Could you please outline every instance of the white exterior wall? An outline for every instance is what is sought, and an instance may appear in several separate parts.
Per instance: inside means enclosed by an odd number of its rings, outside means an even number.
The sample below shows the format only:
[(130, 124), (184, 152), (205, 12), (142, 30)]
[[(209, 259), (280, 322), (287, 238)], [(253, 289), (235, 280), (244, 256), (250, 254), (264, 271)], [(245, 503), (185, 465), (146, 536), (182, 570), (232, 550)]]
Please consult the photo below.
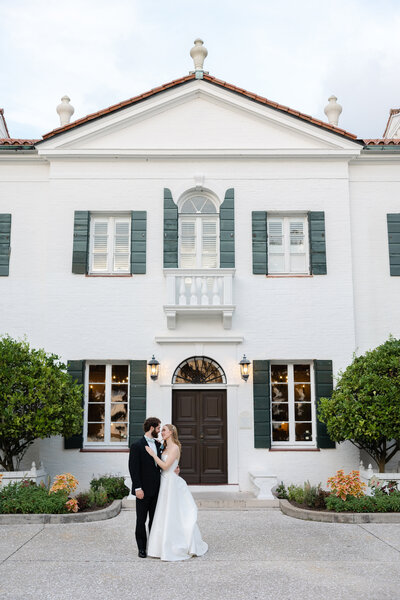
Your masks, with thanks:
[[(341, 444), (336, 450), (294, 451), (273, 451), (254, 448), (252, 378), (246, 383), (240, 379), (238, 363), (244, 352), (252, 360), (297, 360), (332, 359), (335, 373), (351, 362), (353, 352), (371, 347), (387, 338), (388, 333), (399, 334), (400, 312), (396, 295), (400, 281), (388, 275), (386, 212), (396, 212), (396, 165), (352, 164), (349, 184), (349, 158), (359, 152), (348, 142), (348, 150), (331, 157), (337, 137), (329, 133), (314, 142), (315, 154), (303, 155), (296, 147), (308, 150), (313, 144), (308, 124), (308, 134), (284, 127), (285, 148), (293, 148), (287, 157), (280, 151), (270, 155), (278, 143), (277, 123), (271, 124), (265, 138), (270, 145), (261, 156), (228, 156), (229, 152), (221, 149), (220, 135), (223, 131), (225, 147), (236, 152), (238, 143), (244, 145), (243, 130), (237, 139), (231, 127), (218, 125), (222, 120), (220, 103), (215, 109), (207, 106), (213, 126), (201, 134), (201, 147), (208, 148), (206, 155), (178, 156), (176, 149), (195, 148), (195, 138), (187, 140), (187, 110), (179, 107), (169, 111), (162, 124), (160, 116), (133, 127), (131, 136), (127, 128), (102, 131), (102, 121), (77, 130), (94, 130), (81, 144), (72, 138), (75, 132), (64, 134), (67, 143), (52, 152), (51, 141), (37, 148), (46, 156), (29, 159), (0, 157), (0, 212), (12, 212), (10, 277), (0, 278), (0, 331), (17, 338), (26, 334), (31, 344), (59, 354), (63, 360), (122, 360), (149, 359), (154, 352), (161, 365), (159, 380), (147, 385), (147, 414), (158, 416), (165, 422), (171, 419), (171, 377), (177, 365), (187, 357), (204, 354), (216, 360), (227, 374), (228, 434), (228, 483), (239, 483), (241, 490), (251, 489), (248, 471), (264, 469), (286, 483), (323, 482), (339, 468), (349, 470), (358, 467), (359, 453), (352, 444)], [(166, 302), (166, 286), (163, 268), (163, 187), (171, 189), (175, 203), (183, 192), (194, 187), (197, 175), (204, 176), (204, 187), (214, 192), (222, 203), (226, 189), (235, 188), (235, 247), (236, 269), (233, 285), (235, 309), (231, 330), (223, 330), (221, 317), (178, 317), (176, 330), (168, 330), (163, 306)], [(88, 277), (71, 273), (74, 210), (105, 211), (147, 210), (147, 274), (124, 278)], [(276, 278), (252, 274), (252, 248), (251, 211), (325, 211), (328, 275)], [(127, 473), (127, 452), (84, 453), (77, 450), (64, 450), (61, 437), (38, 442), (35, 447), (51, 476), (68, 470), (76, 475), (84, 489), (94, 474)], [(162, 131), (163, 144), (174, 129), (179, 133), (169, 145), (175, 149), (156, 158), (150, 151), (139, 158), (137, 150), (114, 156), (115, 148), (139, 147), (145, 136), (155, 146), (158, 131)], [(234, 122), (239, 108), (230, 109), (227, 118)], [(366, 244), (366, 230), (375, 232), (370, 244)], [(382, 223), (378, 218), (383, 209), (385, 213)], [(380, 285), (371, 285), (372, 276)], [(376, 306), (382, 308), (375, 319)]]
[(392, 159), (366, 157), (350, 166), (351, 209), (353, 248), (353, 261), (357, 352), (362, 353), (386, 341), (390, 334), (396, 337), (400, 337), (400, 277), (390, 276), (388, 243), (387, 214), (400, 212), (400, 181), (399, 158)]

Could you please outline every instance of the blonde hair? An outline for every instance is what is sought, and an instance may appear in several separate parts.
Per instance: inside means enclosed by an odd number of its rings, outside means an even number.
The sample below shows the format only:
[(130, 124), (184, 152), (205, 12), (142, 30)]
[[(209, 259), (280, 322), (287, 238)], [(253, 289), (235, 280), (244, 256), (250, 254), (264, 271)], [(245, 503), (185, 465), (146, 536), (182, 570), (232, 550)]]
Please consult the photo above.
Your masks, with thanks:
[[(181, 455), (181, 444), (178, 437), (178, 432), (176, 426), (175, 426), (172, 424), (165, 424), (164, 426), (168, 428), (168, 429), (172, 434), (172, 436), (171, 436), (174, 443), (178, 446), (179, 452)], [(167, 444), (168, 446), (168, 441)]]

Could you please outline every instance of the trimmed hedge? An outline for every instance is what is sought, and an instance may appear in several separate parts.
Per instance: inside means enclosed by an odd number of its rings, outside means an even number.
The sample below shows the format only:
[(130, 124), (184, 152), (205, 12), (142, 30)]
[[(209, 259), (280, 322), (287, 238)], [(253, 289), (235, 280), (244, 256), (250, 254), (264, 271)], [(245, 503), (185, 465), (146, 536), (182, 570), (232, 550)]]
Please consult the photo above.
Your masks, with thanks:
[(101, 477), (92, 479), (90, 483), (90, 488), (96, 492), (102, 487), (106, 491), (109, 502), (118, 499), (122, 499), (129, 495), (129, 488), (125, 485), (124, 481), (124, 477), (120, 476), (105, 475)]
[(68, 498), (67, 492), (62, 490), (49, 494), (49, 490), (45, 487), (39, 486), (31, 481), (23, 481), (9, 484), (0, 488), (0, 514), (58, 514), (69, 513), (65, 504)]
[(358, 498), (351, 496), (347, 496), (346, 500), (342, 500), (341, 498), (331, 495), (325, 499), (327, 510), (338, 512), (374, 513), (375, 512), (400, 512), (400, 493), (392, 493), (394, 494), (387, 495), (365, 496)]

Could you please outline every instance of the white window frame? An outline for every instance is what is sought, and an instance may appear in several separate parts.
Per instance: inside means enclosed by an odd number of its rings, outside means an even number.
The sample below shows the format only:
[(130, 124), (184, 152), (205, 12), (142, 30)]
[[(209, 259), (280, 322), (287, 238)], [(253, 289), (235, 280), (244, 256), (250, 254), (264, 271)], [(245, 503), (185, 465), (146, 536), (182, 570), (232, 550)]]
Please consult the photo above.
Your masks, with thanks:
[[(272, 213), (267, 212), (267, 232), (268, 258), (274, 253), (270, 251), (269, 237), (269, 223), (275, 221), (283, 221), (283, 228), (282, 226), (283, 236), (284, 270), (280, 271), (272, 271), (268, 267), (268, 274), (273, 275), (310, 275), (309, 238), (308, 218), (307, 213), (291, 213), (287, 212), (283, 213)], [(291, 255), (290, 250), (290, 221), (295, 219), (301, 220), (303, 222), (305, 257), (305, 270), (300, 271), (290, 270), (290, 259)]]
[[(315, 378), (313, 361), (299, 360), (275, 360), (270, 362), (270, 396), (271, 400), (270, 415), (271, 447), (282, 448), (317, 448), (317, 426), (315, 400)], [(294, 385), (294, 376), (293, 365), (307, 365), (310, 369), (311, 412), (312, 434), (312, 440), (308, 441), (295, 441), (295, 408)], [(272, 386), (271, 367), (274, 365), (287, 365), (288, 369), (288, 397), (289, 419), (289, 441), (273, 441), (273, 429), (272, 425), (273, 421), (272, 408), (273, 404), (272, 397)]]
[(219, 268), (220, 261), (219, 250), (220, 246), (219, 239), (220, 241), (219, 228), (219, 214), (183, 214), (179, 213), (179, 268), (182, 268), (181, 264), (182, 254), (181, 248), (182, 236), (182, 223), (185, 221), (191, 221), (195, 220), (195, 244), (196, 264), (191, 268), (196, 269), (206, 269), (209, 267), (203, 267), (202, 264), (203, 250), (202, 246), (203, 238), (203, 222), (206, 220), (213, 220), (216, 224), (216, 266), (211, 268)]
[[(96, 275), (109, 275), (130, 274), (131, 272), (130, 258), (131, 252), (131, 215), (125, 212), (126, 213), (90, 213), (90, 220), (89, 267), (89, 274)], [(115, 220), (126, 221), (129, 227), (128, 240), (129, 245), (128, 250), (128, 266), (126, 270), (114, 270), (114, 253), (115, 231)], [(103, 270), (96, 270), (93, 268), (94, 246), (94, 225), (95, 221), (103, 221), (108, 223), (108, 241), (107, 264), (107, 269)]]
[[(92, 361), (86, 361), (85, 368), (84, 403), (84, 423), (83, 448), (129, 448), (129, 415), (130, 393), (130, 377), (131, 377), (129, 361), (120, 361), (94, 360)], [(104, 441), (93, 442), (88, 440), (87, 436), (88, 432), (88, 418), (89, 396), (89, 367), (93, 365), (106, 365), (105, 398), (105, 411), (104, 422), (105, 426), (104, 435)], [(128, 392), (127, 415), (127, 437), (125, 442), (112, 442), (110, 437), (111, 427), (111, 398), (112, 368), (113, 365), (124, 365), (128, 366)]]

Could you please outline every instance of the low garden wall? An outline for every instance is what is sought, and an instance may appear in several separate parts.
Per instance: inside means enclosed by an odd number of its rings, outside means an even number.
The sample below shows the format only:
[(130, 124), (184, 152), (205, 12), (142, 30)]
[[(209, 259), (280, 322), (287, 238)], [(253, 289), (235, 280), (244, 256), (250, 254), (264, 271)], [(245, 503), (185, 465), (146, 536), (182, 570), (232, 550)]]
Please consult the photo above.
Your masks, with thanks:
[(285, 515), (302, 520), (323, 522), (328, 523), (343, 523), (352, 524), (375, 523), (400, 523), (400, 513), (350, 513), (340, 512), (342, 513), (324, 511), (310, 510), (294, 506), (287, 500), (279, 500), (281, 512)]

